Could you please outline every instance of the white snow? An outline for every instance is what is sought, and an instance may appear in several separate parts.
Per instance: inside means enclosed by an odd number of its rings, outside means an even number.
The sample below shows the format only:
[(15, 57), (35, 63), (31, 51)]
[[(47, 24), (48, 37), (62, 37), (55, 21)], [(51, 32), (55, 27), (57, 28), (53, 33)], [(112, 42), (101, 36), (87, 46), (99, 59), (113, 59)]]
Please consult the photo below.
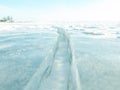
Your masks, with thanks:
[(71, 23), (67, 24), (52, 24), (28, 23), (0, 23), (0, 90), (120, 90), (120, 77), (119, 79), (120, 73), (120, 37), (120, 28), (119, 24), (106, 24), (102, 23), (98, 24), (91, 24), (79, 23), (75, 24)]

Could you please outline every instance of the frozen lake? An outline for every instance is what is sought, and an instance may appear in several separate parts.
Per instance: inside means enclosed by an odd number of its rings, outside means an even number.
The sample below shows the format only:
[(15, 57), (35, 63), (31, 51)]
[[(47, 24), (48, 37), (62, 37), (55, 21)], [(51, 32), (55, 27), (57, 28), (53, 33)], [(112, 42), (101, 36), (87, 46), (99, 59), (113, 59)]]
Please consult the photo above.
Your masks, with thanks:
[(70, 24), (45, 24), (47, 25), (39, 24), (20, 24), (16, 23), (10, 24), (5, 24), (1, 23), (0, 26), (0, 90), (120, 90), (120, 24), (116, 23), (117, 24), (92, 24), (88, 23)]

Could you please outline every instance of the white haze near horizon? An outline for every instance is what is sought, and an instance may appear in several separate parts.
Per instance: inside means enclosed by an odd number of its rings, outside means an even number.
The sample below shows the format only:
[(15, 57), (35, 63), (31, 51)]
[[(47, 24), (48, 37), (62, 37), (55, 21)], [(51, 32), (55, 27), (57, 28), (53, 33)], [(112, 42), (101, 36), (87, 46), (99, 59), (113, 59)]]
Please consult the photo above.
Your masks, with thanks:
[(6, 16), (8, 15), (13, 16), (13, 18), (17, 21), (39, 21), (37, 22), (42, 21), (40, 22), (49, 21), (120, 21), (120, 0), (97, 0), (93, 3), (89, 4), (80, 6), (81, 5), (72, 6), (74, 7), (70, 6), (60, 5), (54, 7), (54, 6), (50, 8), (42, 8), (42, 9), (38, 7), (39, 8), (34, 9), (34, 8), (29, 9), (25, 9), (21, 8), (23, 9), (14, 8), (0, 4), (0, 18), (4, 17), (2, 16)]

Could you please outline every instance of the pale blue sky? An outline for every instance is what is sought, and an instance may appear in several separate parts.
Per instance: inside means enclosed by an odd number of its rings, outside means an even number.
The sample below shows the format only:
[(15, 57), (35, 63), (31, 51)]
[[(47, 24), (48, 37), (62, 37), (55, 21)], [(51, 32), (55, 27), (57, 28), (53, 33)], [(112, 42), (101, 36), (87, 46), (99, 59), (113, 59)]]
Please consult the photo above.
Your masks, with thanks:
[(120, 1), (118, 0), (0, 0), (0, 18), (4, 16), (10, 15), (17, 20), (21, 20), (42, 21), (73, 21), (96, 20), (115, 20), (119, 21), (120, 11), (119, 13), (120, 7)]
[(59, 5), (63, 4), (66, 5), (72, 6), (81, 5), (79, 6), (83, 5), (97, 1), (99, 0), (0, 0), (0, 3), (7, 6), (17, 8), (29, 8), (32, 4), (32, 7), (36, 8), (40, 7), (38, 8), (42, 7), (46, 8), (47, 7)]

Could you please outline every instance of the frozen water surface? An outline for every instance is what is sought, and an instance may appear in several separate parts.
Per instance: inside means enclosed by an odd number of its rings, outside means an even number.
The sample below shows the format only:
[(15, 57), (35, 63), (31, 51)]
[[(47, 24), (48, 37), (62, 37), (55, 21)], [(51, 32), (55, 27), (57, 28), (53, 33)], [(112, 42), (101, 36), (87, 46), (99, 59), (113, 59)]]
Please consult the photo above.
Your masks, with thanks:
[(0, 24), (0, 90), (120, 90), (120, 24), (110, 24), (112, 25), (106, 24), (71, 24), (57, 25), (53, 24), (49, 25), (33, 24)]

